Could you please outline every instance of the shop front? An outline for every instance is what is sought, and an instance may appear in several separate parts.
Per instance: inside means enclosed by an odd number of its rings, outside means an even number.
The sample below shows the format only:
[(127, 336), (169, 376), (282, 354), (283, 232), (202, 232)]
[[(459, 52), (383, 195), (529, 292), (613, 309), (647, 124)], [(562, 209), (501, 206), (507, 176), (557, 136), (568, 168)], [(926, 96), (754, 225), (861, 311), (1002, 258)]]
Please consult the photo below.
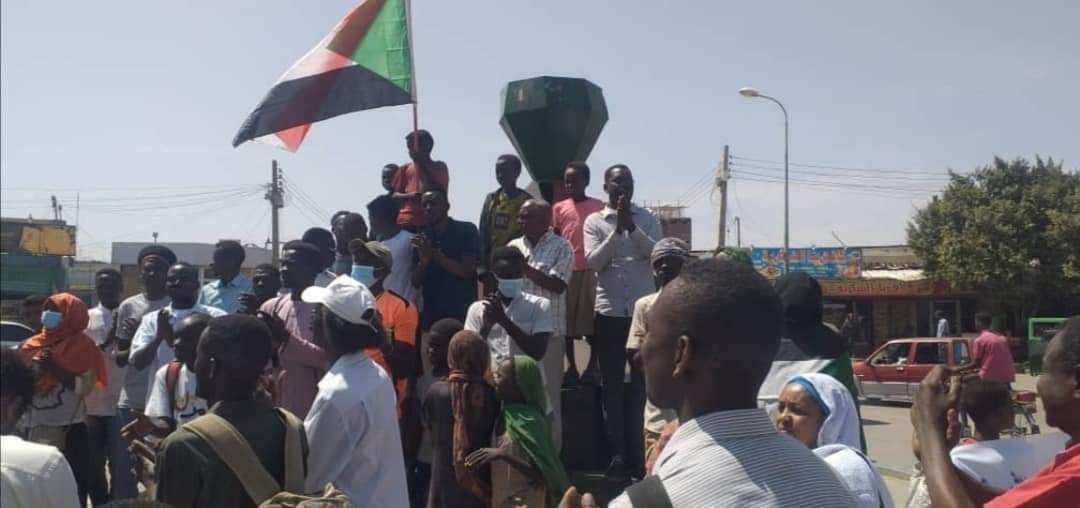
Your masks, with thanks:
[(833, 325), (852, 343), (852, 356), (863, 357), (890, 339), (935, 336), (937, 327), (936, 313), (941, 312), (949, 322), (952, 335), (975, 332), (974, 319), (976, 304), (974, 292), (956, 289), (944, 281), (934, 281), (921, 277), (921, 270), (864, 270), (861, 279), (820, 280), (825, 298), (825, 321)]

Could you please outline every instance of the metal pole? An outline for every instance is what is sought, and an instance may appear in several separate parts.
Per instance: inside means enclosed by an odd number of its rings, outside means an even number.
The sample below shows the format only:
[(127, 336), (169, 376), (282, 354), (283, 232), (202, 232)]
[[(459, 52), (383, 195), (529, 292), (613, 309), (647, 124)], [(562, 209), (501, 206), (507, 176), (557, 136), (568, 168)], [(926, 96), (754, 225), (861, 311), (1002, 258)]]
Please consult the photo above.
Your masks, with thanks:
[(736, 216), (734, 219), (736, 225), (737, 241), (737, 247), (741, 249), (741, 222), (740, 217)]
[(724, 145), (723, 157), (717, 178), (717, 184), (721, 193), (720, 213), (718, 229), (718, 251), (722, 250), (726, 245), (726, 225), (727, 203), (727, 183), (729, 171), (728, 163), (729, 159), (729, 145)]
[(279, 244), (280, 240), (279, 233), (279, 210), (282, 201), (279, 184), (279, 170), (276, 160), (272, 160), (272, 175), (271, 188), (267, 198), (270, 202), (271, 209), (272, 229), (271, 236), (272, 263), (277, 265), (279, 261)]
[(782, 110), (784, 117), (784, 141), (785, 145), (784, 156), (784, 274), (789, 273), (789, 251), (790, 247), (789, 243), (790, 237), (789, 218), (789, 126), (788, 113), (782, 103), (773, 97), (762, 95), (758, 96), (769, 100), (777, 104)]

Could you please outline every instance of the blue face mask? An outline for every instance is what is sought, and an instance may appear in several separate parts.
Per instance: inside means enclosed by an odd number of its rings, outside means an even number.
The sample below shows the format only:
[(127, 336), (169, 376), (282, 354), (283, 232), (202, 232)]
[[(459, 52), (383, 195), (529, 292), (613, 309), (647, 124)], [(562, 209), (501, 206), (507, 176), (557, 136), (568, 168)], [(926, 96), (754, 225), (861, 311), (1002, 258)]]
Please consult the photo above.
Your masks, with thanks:
[(505, 298), (512, 299), (518, 296), (522, 289), (523, 283), (523, 279), (520, 278), (516, 279), (504, 279), (496, 277), (498, 284), (498, 290)]
[(41, 318), (44, 329), (54, 329), (60, 326), (64, 315), (60, 312), (50, 310), (46, 310), (42, 312)]
[(351, 277), (365, 286), (370, 288), (376, 281), (376, 278), (374, 274), (374, 267), (362, 265), (352, 264)]

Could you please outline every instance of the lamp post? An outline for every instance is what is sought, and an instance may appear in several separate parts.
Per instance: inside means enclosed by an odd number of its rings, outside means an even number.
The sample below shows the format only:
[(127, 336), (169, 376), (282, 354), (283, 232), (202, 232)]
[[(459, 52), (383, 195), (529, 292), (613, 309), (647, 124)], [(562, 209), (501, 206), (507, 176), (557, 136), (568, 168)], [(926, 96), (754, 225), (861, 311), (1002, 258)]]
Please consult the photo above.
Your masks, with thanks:
[(789, 173), (788, 162), (788, 115), (786, 109), (780, 101), (772, 97), (760, 93), (757, 89), (750, 87), (744, 87), (739, 90), (739, 94), (748, 98), (762, 98), (776, 103), (782, 111), (784, 116), (784, 140), (785, 144), (784, 155), (784, 274), (787, 274), (789, 270), (789, 241), (790, 237), (789, 224), (789, 181), (788, 177)]

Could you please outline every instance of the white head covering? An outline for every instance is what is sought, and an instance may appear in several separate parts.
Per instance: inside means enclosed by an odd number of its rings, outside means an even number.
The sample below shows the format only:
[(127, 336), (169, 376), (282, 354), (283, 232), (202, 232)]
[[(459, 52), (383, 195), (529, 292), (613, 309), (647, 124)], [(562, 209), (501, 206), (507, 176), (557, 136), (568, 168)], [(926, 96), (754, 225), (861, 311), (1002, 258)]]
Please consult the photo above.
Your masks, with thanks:
[(847, 388), (834, 378), (826, 374), (814, 373), (809, 373), (796, 376), (788, 383), (796, 382), (801, 379), (800, 385), (810, 384), (814, 389), (809, 393), (819, 404), (823, 404), (828, 410), (828, 414), (822, 424), (818, 433), (817, 442), (818, 447), (834, 444), (840, 444), (857, 449), (861, 449), (859, 419), (853, 398)]
[(894, 504), (886, 486), (877, 469), (867, 457), (860, 452), (859, 418), (853, 398), (845, 386), (829, 375), (817, 373), (808, 373), (793, 377), (789, 383), (796, 383), (804, 387), (819, 405), (824, 406), (828, 411), (818, 433), (815, 454), (829, 464), (856, 498), (858, 508), (892, 508)]

